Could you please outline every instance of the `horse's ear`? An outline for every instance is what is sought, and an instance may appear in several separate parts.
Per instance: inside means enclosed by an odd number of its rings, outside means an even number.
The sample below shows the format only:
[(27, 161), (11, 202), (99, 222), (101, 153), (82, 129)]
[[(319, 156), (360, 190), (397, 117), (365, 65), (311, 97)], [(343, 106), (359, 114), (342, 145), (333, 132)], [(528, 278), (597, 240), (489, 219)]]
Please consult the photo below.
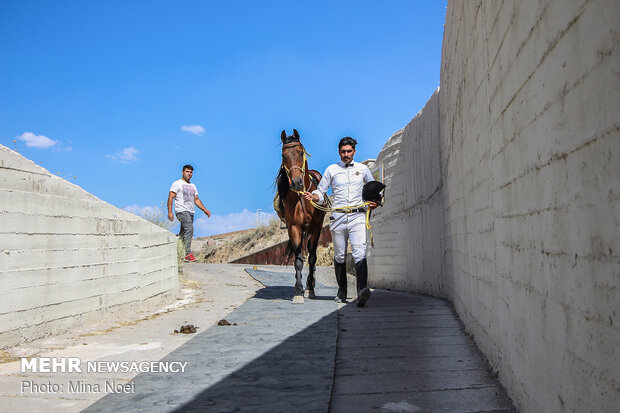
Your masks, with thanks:
[(286, 142), (287, 134), (286, 136), (286, 132), (287, 131), (283, 130), (282, 129), (281, 136), (282, 143), (285, 143)]
[(295, 129), (293, 129), (293, 135), (298, 141), (300, 137), (300, 136), (297, 130)]

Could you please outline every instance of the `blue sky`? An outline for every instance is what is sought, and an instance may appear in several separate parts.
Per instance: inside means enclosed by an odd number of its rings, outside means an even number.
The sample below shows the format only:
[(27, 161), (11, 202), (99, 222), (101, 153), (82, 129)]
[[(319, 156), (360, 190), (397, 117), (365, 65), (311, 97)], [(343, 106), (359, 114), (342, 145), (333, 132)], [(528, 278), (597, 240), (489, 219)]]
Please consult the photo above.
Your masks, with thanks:
[(196, 217), (196, 235), (201, 236), (253, 227), (259, 208), (265, 221), (272, 212), (273, 180), (280, 164), (279, 134), (297, 128), (310, 155), (310, 168), (321, 170), (338, 160), (337, 141), (346, 134), (358, 139), (357, 160), (375, 158), (391, 134), (408, 123), (423, 106), (438, 85), (446, 1), (148, 1), (0, 1), (0, 142), (115, 206), (136, 210), (161, 204), (184, 163), (194, 164), (194, 179), (201, 199), (214, 216), (209, 220), (198, 210)]

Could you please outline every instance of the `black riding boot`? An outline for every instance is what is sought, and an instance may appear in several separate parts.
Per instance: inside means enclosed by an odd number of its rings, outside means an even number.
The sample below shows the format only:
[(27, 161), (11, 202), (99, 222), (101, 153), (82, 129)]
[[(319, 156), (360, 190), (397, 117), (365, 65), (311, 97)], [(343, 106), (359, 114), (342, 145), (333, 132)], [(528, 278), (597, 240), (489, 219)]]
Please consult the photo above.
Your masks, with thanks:
[(336, 278), (338, 286), (338, 291), (336, 301), (344, 303), (346, 302), (347, 294), (347, 280), (346, 267), (346, 263), (339, 263), (334, 260), (334, 265)]
[(357, 306), (363, 307), (368, 299), (369, 299), (371, 294), (370, 290), (367, 286), (368, 272), (366, 259), (364, 258), (355, 264), (356, 271), (358, 299)]

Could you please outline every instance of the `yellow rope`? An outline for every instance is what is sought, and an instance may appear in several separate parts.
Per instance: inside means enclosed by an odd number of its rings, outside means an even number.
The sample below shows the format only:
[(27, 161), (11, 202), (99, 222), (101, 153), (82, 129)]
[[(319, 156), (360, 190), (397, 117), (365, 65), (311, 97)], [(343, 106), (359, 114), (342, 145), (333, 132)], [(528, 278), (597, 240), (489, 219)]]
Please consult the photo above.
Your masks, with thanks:
[[(332, 208), (328, 208), (321, 205), (315, 203), (314, 201), (310, 200), (310, 204), (315, 208), (325, 212), (350, 213), (353, 209), (366, 207), (370, 202), (365, 202), (361, 204), (357, 205), (341, 207)], [(296, 167), (302, 171), (302, 181), (304, 185), (304, 189), (300, 191), (295, 191), (301, 199), (306, 199), (302, 196), (306, 192), (305, 183), (305, 171), (307, 163), (307, 156), (312, 156), (306, 152), (304, 147), (303, 164), (302, 168)], [(371, 227), (369, 220), (370, 214), (370, 208), (366, 208), (365, 221), (366, 227), (369, 231), (370, 235), (371, 244), (374, 248), (374, 242)], [(283, 163), (282, 166), (285, 170), (288, 178), (289, 173), (289, 169)]]
[[(331, 208), (327, 208), (315, 203), (313, 200), (309, 200), (310, 204), (317, 209), (326, 212), (349, 213), (354, 209), (358, 208), (362, 208), (370, 204), (370, 202), (365, 202), (361, 204), (357, 205), (341, 207)], [(369, 219), (370, 215), (370, 208), (366, 208), (365, 219), (366, 228), (368, 229), (370, 234), (371, 246), (374, 247), (374, 241), (373, 237), (370, 223)], [(303, 200), (303, 193), (306, 191), (295, 191)]]

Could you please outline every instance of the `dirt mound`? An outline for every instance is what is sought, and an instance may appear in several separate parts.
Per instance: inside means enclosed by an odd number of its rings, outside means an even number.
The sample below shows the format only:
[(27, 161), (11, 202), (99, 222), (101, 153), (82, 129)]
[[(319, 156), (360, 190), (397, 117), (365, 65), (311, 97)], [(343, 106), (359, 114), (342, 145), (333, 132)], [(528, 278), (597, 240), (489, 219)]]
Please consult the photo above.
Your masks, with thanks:
[(208, 263), (226, 263), (236, 259), (268, 247), (288, 239), (288, 234), (286, 229), (281, 227), (279, 220), (272, 220), (268, 226), (263, 226), (253, 230), (232, 234), (231, 236), (223, 238), (221, 236), (207, 237), (202, 247), (200, 261)]
[[(288, 234), (287, 229), (283, 227), (279, 220), (273, 219), (269, 225), (260, 227), (254, 230), (238, 233), (223, 239), (219, 236), (209, 237), (199, 239), (202, 243), (202, 248), (197, 258), (199, 262), (212, 263), (227, 263), (237, 259), (272, 246), (288, 239)], [(331, 244), (326, 247), (319, 247), (317, 251), (317, 265), (332, 265), (333, 257), (333, 248)]]

